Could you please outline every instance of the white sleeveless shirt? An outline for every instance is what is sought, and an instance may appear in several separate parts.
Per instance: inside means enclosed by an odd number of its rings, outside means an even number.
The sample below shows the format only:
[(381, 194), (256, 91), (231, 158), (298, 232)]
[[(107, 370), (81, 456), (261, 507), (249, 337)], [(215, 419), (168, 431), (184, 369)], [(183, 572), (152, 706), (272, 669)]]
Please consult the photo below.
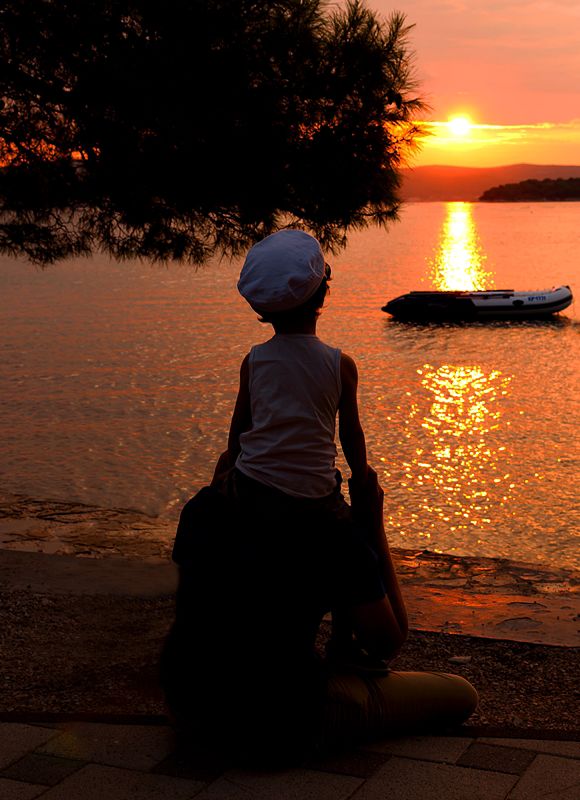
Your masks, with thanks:
[(341, 391), (340, 366), (341, 351), (324, 344), (316, 335), (300, 334), (277, 334), (272, 339), (251, 349), (249, 357), (249, 387), (252, 421), (252, 428), (240, 436), (241, 451), (236, 462), (236, 467), (247, 476), (296, 497), (320, 498), (329, 495), (336, 487), (335, 470), (336, 447), (335, 442), (336, 418)]

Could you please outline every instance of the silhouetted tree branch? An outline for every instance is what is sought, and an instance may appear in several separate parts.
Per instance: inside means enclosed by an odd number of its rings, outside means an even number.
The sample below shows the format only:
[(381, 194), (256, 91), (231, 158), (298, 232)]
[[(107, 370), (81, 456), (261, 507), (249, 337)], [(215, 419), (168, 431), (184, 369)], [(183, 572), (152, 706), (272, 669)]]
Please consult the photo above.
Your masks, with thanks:
[(138, 0), (5, 0), (0, 15), (2, 108), (0, 112), (0, 250), (44, 263), (101, 249), (116, 258), (185, 259), (200, 263), (215, 253), (236, 254), (257, 239), (286, 224), (310, 228), (329, 248), (342, 244), (347, 230), (394, 219), (398, 208), (399, 169), (418, 139), (414, 119), (423, 104), (416, 96), (406, 18), (396, 12), (385, 22), (359, 2), (350, 2), (344, 10), (332, 10), (319, 0), (165, 0), (156, 4)]

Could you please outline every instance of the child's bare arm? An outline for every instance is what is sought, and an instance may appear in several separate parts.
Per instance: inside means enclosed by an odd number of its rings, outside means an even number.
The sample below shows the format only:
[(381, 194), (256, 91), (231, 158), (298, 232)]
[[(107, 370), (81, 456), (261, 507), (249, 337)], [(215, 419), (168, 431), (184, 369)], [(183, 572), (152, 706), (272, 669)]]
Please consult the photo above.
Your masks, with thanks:
[(239, 439), (241, 434), (251, 428), (252, 423), (249, 388), (249, 355), (246, 355), (240, 367), (240, 382), (238, 394), (232, 417), (228, 439), (228, 454), (229, 466), (233, 467), (240, 451), (240, 444)]
[[(406, 611), (383, 527), (383, 493), (374, 470), (368, 466), (365, 439), (359, 419), (357, 397), (358, 374), (355, 362), (350, 357), (343, 354), (341, 364), (342, 392), (339, 408), (339, 435), (344, 454), (352, 473), (349, 489), (353, 511), (362, 520), (371, 534), (372, 546), (379, 557), (387, 596), (383, 602), (374, 605), (368, 635), (374, 637), (373, 629), (381, 630), (394, 647), (398, 648), (406, 637), (408, 628)], [(364, 620), (369, 610), (365, 609), (360, 618)]]
[(344, 454), (352, 474), (352, 481), (364, 483), (367, 473), (367, 460), (365, 436), (360, 422), (357, 401), (358, 373), (354, 360), (349, 356), (343, 353), (341, 357), (341, 364), (340, 368), (342, 388), (338, 409), (339, 415), (339, 437)]

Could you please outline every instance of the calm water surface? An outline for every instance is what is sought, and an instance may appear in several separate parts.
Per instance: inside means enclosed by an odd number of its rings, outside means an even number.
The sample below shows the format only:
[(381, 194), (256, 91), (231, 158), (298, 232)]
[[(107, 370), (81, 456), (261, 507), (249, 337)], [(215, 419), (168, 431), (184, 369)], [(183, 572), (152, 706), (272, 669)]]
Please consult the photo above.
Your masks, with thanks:
[[(385, 490), (385, 520), (392, 544), (462, 554), (497, 556), (579, 567), (577, 482), (578, 346), (580, 315), (577, 302), (554, 322), (422, 326), (394, 322), (379, 309), (388, 299), (414, 288), (496, 288), (541, 289), (568, 282), (579, 294), (580, 204), (497, 204), (408, 204), (399, 223), (386, 232), (374, 230), (352, 236), (348, 249), (334, 259), (331, 297), (318, 325), (320, 337), (352, 354), (359, 363), (361, 412), (371, 461), (379, 471)], [(24, 262), (0, 260), (0, 379), (3, 393), (0, 409), (1, 478), (3, 490), (42, 499), (58, 499), (137, 509), (153, 515), (176, 517), (183, 502), (210, 479), (215, 459), (225, 447), (240, 361), (251, 345), (269, 337), (271, 329), (259, 323), (234, 288), (240, 264), (224, 262), (198, 270), (182, 265), (165, 267), (95, 258), (61, 264), (42, 271)]]

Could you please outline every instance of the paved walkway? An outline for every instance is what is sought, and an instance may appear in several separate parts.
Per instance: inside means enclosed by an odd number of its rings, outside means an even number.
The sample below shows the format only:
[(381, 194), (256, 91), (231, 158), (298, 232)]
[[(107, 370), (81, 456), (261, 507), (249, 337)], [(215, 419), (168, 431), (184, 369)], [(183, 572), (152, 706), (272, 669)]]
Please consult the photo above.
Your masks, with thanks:
[(226, 768), (223, 764), (177, 750), (171, 729), (162, 725), (116, 724), (88, 722), (41, 723), (0, 722), (0, 797), (4, 800), (139, 800), (352, 800), (562, 800), (577, 800), (580, 796), (580, 742), (536, 739), (488, 738), (469, 735), (430, 737), (426, 736), (391, 739), (297, 769), (278, 772), (260, 772)]

